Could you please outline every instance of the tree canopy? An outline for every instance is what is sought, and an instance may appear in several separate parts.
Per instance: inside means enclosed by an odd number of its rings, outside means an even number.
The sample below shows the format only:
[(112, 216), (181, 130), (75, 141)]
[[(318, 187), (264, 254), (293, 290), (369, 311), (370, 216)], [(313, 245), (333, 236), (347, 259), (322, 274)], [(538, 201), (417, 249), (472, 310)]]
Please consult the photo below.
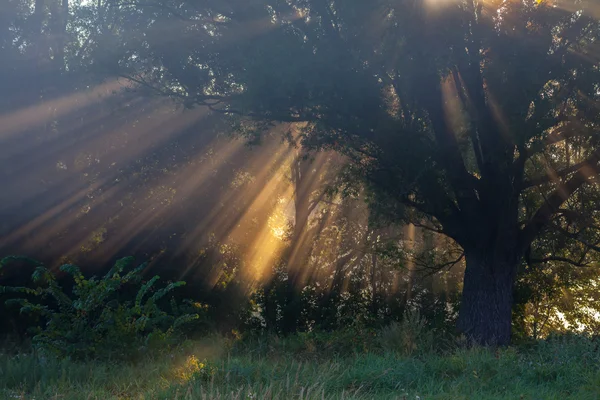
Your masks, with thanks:
[[(594, 3), (571, 0), (439, 1), (235, 0), (195, 1), (109, 0), (80, 4), (72, 17), (78, 24), (50, 23), (40, 25), (51, 31), (62, 29), (69, 40), (50, 44), (49, 61), (64, 60), (60, 69), (93, 71), (104, 76), (123, 77), (151, 93), (176, 98), (189, 107), (200, 106), (236, 118), (246, 134), (257, 136), (274, 123), (289, 123), (293, 128), (288, 135), (307, 149), (337, 151), (350, 161), (349, 176), (361, 178), (368, 188), (371, 208), (392, 222), (405, 221), (451, 237), (462, 249), (467, 263), (458, 328), (474, 341), (486, 344), (506, 344), (510, 340), (514, 285), (518, 275), (552, 262), (583, 268), (596, 263), (600, 243), (598, 175), (600, 171), (600, 28)], [(0, 39), (26, 41), (26, 34), (11, 39), (14, 29), (6, 30)]]

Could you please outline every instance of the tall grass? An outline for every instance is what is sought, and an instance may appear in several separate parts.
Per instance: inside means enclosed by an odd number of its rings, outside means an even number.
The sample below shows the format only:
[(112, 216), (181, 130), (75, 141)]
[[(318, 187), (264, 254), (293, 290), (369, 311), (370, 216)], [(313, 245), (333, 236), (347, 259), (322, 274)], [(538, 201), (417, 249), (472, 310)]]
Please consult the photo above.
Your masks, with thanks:
[(0, 397), (8, 399), (318, 399), (589, 399), (600, 399), (600, 356), (599, 343), (588, 338), (574, 336), (551, 339), (528, 346), (494, 350), (475, 348), (457, 348), (448, 352), (415, 352), (409, 357), (406, 352), (375, 346), (371, 349), (336, 355), (314, 349), (314, 356), (309, 356), (313, 345), (306, 345), (304, 351), (281, 352), (281, 348), (308, 339), (297, 337), (272, 340), (273, 352), (251, 351), (251, 345), (236, 347), (222, 338), (193, 343), (168, 356), (148, 359), (138, 364), (113, 364), (106, 362), (81, 362), (40, 358), (34, 354), (0, 355)]

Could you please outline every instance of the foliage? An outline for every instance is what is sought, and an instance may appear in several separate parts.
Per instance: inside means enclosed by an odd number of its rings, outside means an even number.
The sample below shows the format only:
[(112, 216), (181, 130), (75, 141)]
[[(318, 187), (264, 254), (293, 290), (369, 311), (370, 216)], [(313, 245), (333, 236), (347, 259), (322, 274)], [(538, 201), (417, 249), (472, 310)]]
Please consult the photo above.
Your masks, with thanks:
[[(176, 343), (178, 330), (184, 325), (198, 319), (199, 315), (188, 310), (184, 313), (178, 312), (178, 303), (172, 298), (173, 311), (165, 311), (160, 303), (185, 282), (172, 282), (161, 288), (156, 285), (159, 280), (158, 275), (142, 282), (142, 277), (146, 263), (132, 269), (133, 257), (119, 259), (105, 276), (85, 278), (77, 266), (68, 264), (62, 266), (58, 269), (73, 278), (73, 285), (70, 293), (60, 286), (54, 273), (38, 263), (32, 278), (35, 288), (23, 287), (0, 287), (0, 292), (14, 294), (14, 298), (7, 300), (6, 304), (20, 307), (20, 312), (39, 316), (44, 325), (36, 328), (33, 343), (40, 351), (74, 359), (91, 358), (127, 358), (147, 349), (158, 350), (162, 347)], [(0, 262), (0, 267), (21, 258), (7, 257)], [(132, 291), (132, 296), (127, 297), (127, 291)]]
[(234, 342), (231, 350), (235, 353), (247, 353), (257, 357), (276, 357), (283, 354), (290, 354), (299, 359), (318, 360), (328, 360), (355, 354), (368, 353), (395, 354), (402, 356), (410, 356), (429, 353), (437, 351), (442, 352), (452, 347), (456, 341), (446, 332), (434, 328), (417, 310), (405, 311), (401, 319), (379, 328), (369, 327), (352, 324), (332, 330), (324, 330), (317, 328), (311, 331), (294, 333), (286, 336), (278, 335), (272, 332), (246, 332), (239, 341)]
[(284, 336), (266, 332), (259, 333), (249, 332), (244, 335), (238, 340), (233, 342), (231, 347), (233, 354), (247, 354), (259, 358), (276, 358), (288, 355), (300, 360), (328, 360), (358, 354), (362, 354), (376, 350), (374, 338), (378, 334), (374, 328), (360, 328), (356, 326), (351, 326), (346, 328), (333, 331), (327, 331), (317, 330), (309, 332), (301, 332)]
[[(243, 116), (241, 134), (256, 140), (275, 123), (295, 123), (298, 141), (305, 149), (338, 151), (351, 163), (347, 177), (355, 186), (365, 187), (372, 210), (394, 223), (409, 221), (449, 237), (461, 247), (467, 264), (460, 321), (460, 329), (482, 343), (509, 343), (514, 282), (522, 288), (539, 291), (525, 298), (520, 315), (538, 314), (539, 304), (554, 313), (559, 292), (572, 290), (575, 278), (588, 288), (575, 290), (577, 299), (585, 299), (594, 282), (577, 273), (565, 273), (567, 266), (588, 266), (599, 260), (598, 176), (600, 171), (598, 100), (600, 72), (597, 58), (599, 38), (597, 10), (591, 0), (510, 0), (483, 4), (471, 0), (431, 2), (332, 0), (189, 1), (130, 1), (88, 2), (9, 0), (0, 18), (0, 59), (9, 61), (0, 65), (2, 111), (7, 114), (23, 105), (12, 93), (23, 93), (27, 99), (51, 99), (87, 85), (91, 79), (126, 77), (143, 92), (169, 96), (188, 106), (200, 105), (227, 116)], [(276, 320), (282, 314), (283, 330), (304, 329), (312, 323), (301, 304), (304, 300), (284, 294), (272, 309)], [(573, 322), (582, 320), (577, 300), (563, 307)], [(348, 304), (362, 310), (364, 296)], [(522, 327), (521, 332), (539, 333), (537, 328)], [(363, 252), (362, 242), (351, 250)], [(327, 309), (333, 316), (338, 314), (333, 306)], [(397, 253), (389, 252), (400, 265)]]
[(593, 265), (575, 268), (569, 265), (560, 264), (556, 265), (546, 264), (528, 268), (517, 281), (515, 315), (515, 333), (522, 338), (527, 337), (535, 339), (544, 338), (551, 334), (571, 331), (594, 335), (600, 332), (600, 294), (598, 290), (598, 279), (600, 268)]
[(432, 329), (427, 326), (427, 321), (422, 317), (418, 311), (413, 311), (409, 310), (404, 313), (403, 319), (399, 322), (394, 322), (381, 330), (378, 339), (380, 344), (384, 350), (398, 353), (410, 356), (417, 351), (419, 352), (430, 351), (434, 344), (434, 333)]
[(283, 335), (301, 332), (325, 331), (329, 332), (344, 331), (350, 328), (358, 330), (378, 328), (400, 320), (404, 330), (404, 323), (408, 320), (409, 324), (426, 319), (429, 327), (433, 326), (440, 331), (446, 331), (452, 327), (458, 307), (456, 295), (434, 293), (431, 277), (424, 279), (415, 278), (410, 289), (411, 300), (407, 301), (407, 288), (401, 288), (394, 292), (374, 294), (371, 289), (364, 287), (364, 276), (358, 274), (355, 279), (349, 281), (344, 291), (320, 287), (319, 282), (298, 288), (290, 287), (290, 282), (285, 271), (278, 268), (270, 282), (254, 292), (245, 311), (240, 317), (245, 330), (253, 333), (266, 333)]
[[(593, 208), (577, 206), (597, 197), (596, 177), (600, 172), (598, 99), (600, 74), (595, 56), (600, 32), (592, 5), (575, 0), (555, 1), (508, 1), (487, 7), (470, 0), (439, 4), (443, 12), (431, 12), (428, 4), (378, 0), (375, 7), (360, 1), (264, 0), (241, 5), (239, 1), (207, 2), (198, 8), (190, 1), (166, 4), (161, 11), (143, 1), (132, 7), (114, 5), (112, 18), (123, 31), (112, 36), (105, 59), (142, 88), (179, 99), (187, 105), (202, 105), (222, 114), (247, 116), (267, 126), (269, 122), (298, 123), (303, 147), (342, 152), (373, 194), (371, 203), (398, 220), (409, 220), (449, 236), (464, 249), (467, 264), (459, 328), (481, 343), (508, 343), (511, 335), (512, 288), (519, 268), (527, 253), (533, 252), (559, 228), (587, 253), (598, 250), (597, 241), (589, 241), (586, 232), (572, 231), (561, 217), (565, 211), (584, 215), (597, 232), (598, 222)], [(163, 33), (167, 26), (178, 46), (165, 41)], [(189, 24), (180, 21), (203, 20), (205, 24)]]
[(213, 365), (208, 363), (205, 358), (202, 362), (194, 355), (190, 355), (192, 356), (188, 356), (185, 362), (178, 370), (178, 378), (184, 382), (192, 380), (203, 381), (209, 381), (218, 373), (218, 368)]

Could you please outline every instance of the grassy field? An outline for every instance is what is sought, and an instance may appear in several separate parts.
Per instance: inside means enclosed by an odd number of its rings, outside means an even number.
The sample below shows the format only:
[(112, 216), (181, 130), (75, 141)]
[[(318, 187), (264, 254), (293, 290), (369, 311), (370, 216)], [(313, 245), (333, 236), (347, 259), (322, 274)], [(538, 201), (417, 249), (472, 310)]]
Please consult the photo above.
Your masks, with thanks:
[(4, 399), (422, 399), (600, 399), (600, 352), (597, 341), (576, 337), (572, 337), (494, 351), (476, 348), (441, 351), (415, 351), (410, 355), (388, 351), (349, 351), (347, 355), (333, 352), (321, 342), (308, 340), (283, 340), (273, 338), (237, 346), (218, 338), (196, 341), (169, 354), (145, 358), (140, 362), (129, 364), (115, 364), (107, 362), (77, 362), (47, 359), (32, 354), (18, 353), (0, 355), (0, 395)]

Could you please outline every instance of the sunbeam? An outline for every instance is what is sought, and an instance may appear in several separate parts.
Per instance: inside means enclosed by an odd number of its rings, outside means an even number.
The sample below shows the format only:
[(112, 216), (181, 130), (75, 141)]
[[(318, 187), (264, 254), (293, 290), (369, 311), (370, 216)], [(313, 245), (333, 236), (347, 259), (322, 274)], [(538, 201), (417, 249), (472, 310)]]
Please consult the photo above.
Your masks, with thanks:
[(54, 99), (48, 100), (36, 105), (24, 109), (11, 112), (0, 116), (0, 143), (23, 131), (46, 124), (54, 118), (59, 118), (69, 113), (74, 112), (90, 105), (99, 103), (104, 99), (111, 96), (123, 90), (129, 83), (123, 80), (110, 80), (86, 91), (77, 92)]
[[(102, 355), (152, 354), (155, 340), (170, 353), (188, 338), (226, 332), (228, 350), (235, 352), (266, 333), (270, 344), (256, 354), (269, 358), (280, 337), (318, 348), (338, 347), (337, 330), (343, 330), (342, 348), (370, 352), (369, 342), (421, 351), (421, 344), (455, 331), (468, 343), (499, 348), (572, 330), (598, 331), (598, 272), (600, 264), (600, 2), (595, 0), (380, 0), (374, 2), (333, 0), (207, 0), (203, 1), (11, 0), (0, 5), (0, 320), (24, 324), (14, 329), (18, 336), (33, 327), (37, 335), (26, 337), (41, 355), (52, 342), (53, 352), (88, 360)], [(180, 384), (204, 387), (225, 371), (191, 357)], [(25, 397), (43, 397), (38, 385), (15, 385)], [(23, 309), (17, 318), (1, 307), (5, 299)]]

